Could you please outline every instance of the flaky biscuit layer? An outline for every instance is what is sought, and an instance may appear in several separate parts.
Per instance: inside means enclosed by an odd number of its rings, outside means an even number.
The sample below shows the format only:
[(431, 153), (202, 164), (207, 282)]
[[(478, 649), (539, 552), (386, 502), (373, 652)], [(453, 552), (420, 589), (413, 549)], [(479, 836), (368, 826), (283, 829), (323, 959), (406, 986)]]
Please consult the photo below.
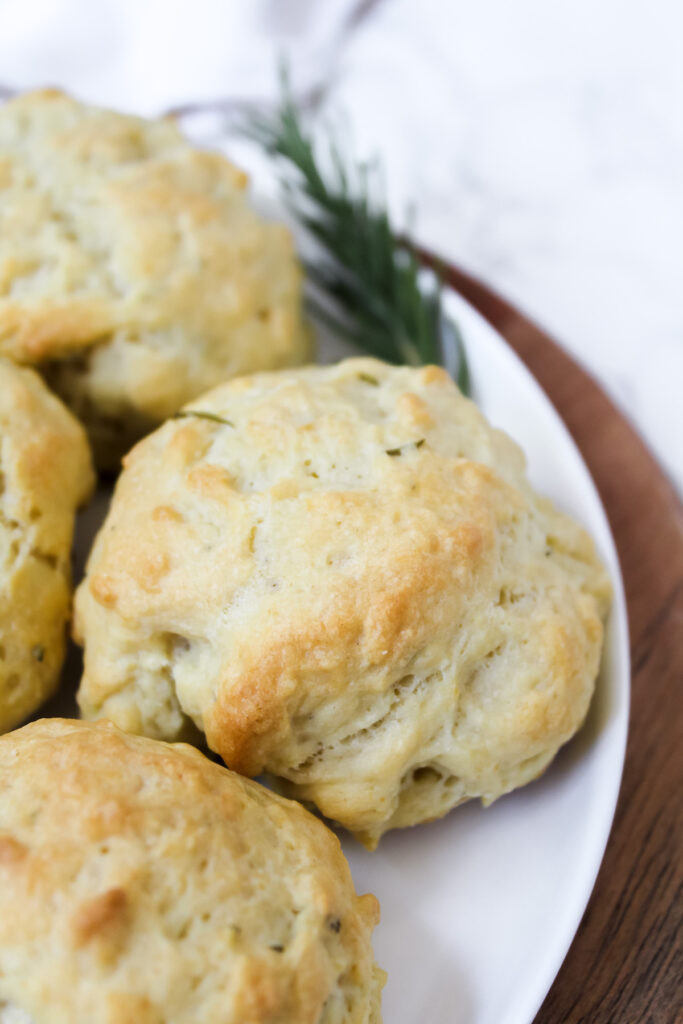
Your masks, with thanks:
[(83, 428), (32, 370), (21, 368), (0, 357), (0, 733), (14, 727), (39, 706), (55, 689), (64, 656), (67, 627), (71, 611), (71, 546), (76, 508), (88, 497), (94, 482), (90, 453)]
[(124, 735), (111, 724), (45, 719), (0, 738), (0, 1020), (4, 1024), (322, 1024), (379, 1024), (383, 973), (375, 966), (369, 937), (379, 915), (373, 896), (357, 896), (336, 836), (301, 807), (209, 761), (193, 748)]
[(537, 776), (584, 721), (598, 670), (610, 585), (586, 532), (531, 489), (520, 450), (505, 434), (491, 428), (442, 369), (393, 368), (367, 358), (332, 366), (253, 376), (218, 387), (137, 446), (128, 457), (106, 522), (98, 538), (76, 601), (76, 634), (85, 647), (85, 669), (79, 700), (86, 717), (109, 716), (126, 729), (161, 737), (183, 736), (196, 725), (231, 767), (250, 776), (265, 772), (284, 780), (287, 790), (353, 830), (372, 846), (385, 830), (434, 818), (475, 795), (488, 802)]
[(84, 105), (55, 90), (27, 94), (0, 106), (0, 352), (21, 363), (35, 364), (89, 428), (99, 464), (114, 468), (131, 443), (174, 412), (187, 400), (233, 375), (303, 362), (309, 347), (300, 309), (301, 276), (288, 229), (259, 217), (246, 200), (246, 176), (219, 154), (193, 148), (170, 119), (150, 121)]

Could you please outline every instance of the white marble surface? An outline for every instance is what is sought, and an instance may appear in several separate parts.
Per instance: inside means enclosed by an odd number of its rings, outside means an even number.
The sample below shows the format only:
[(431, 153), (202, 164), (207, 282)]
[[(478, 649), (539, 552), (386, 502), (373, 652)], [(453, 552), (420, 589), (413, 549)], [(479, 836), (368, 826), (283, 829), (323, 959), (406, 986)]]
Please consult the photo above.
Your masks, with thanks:
[(289, 51), (299, 92), (325, 83), (324, 116), (342, 120), (359, 156), (380, 155), (387, 169), (387, 194), (398, 217), (413, 206), (417, 237), (487, 280), (545, 326), (596, 374), (638, 427), (683, 490), (683, 425), (678, 394), (683, 388), (683, 6), (679, 0), (469, 0), (379, 0), (352, 26), (346, 20), (359, 5), (353, 0), (184, 0), (170, 4), (154, 0), (5, 0), (0, 7), (0, 82), (16, 88), (48, 83), (64, 84), (86, 98), (151, 113), (191, 99), (273, 96), (275, 55)]

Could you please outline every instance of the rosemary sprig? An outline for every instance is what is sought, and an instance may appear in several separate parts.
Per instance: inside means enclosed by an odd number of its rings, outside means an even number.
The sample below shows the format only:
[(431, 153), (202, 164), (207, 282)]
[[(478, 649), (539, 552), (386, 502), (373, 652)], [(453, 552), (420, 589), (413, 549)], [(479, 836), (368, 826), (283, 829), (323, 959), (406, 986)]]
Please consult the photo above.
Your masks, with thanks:
[(469, 372), (460, 334), (456, 324), (443, 312), (441, 280), (435, 275), (431, 287), (423, 285), (421, 264), (411, 244), (394, 230), (387, 211), (374, 192), (370, 166), (349, 164), (332, 136), (328, 138), (327, 169), (323, 171), (312, 135), (305, 129), (284, 74), (281, 101), (273, 114), (252, 114), (244, 127), (245, 133), (288, 167), (281, 179), (290, 212), (318, 245), (316, 259), (306, 261), (307, 277), (314, 287), (309, 301), (315, 316), (353, 344), (388, 362), (409, 364), (446, 363), (464, 394), (470, 393)]

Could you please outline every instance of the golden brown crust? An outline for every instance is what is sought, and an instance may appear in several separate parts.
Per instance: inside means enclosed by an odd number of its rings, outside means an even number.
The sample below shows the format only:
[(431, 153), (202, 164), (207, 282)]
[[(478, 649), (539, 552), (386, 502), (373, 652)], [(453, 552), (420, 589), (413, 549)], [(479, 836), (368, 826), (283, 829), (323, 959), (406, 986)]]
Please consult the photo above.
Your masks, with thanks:
[(76, 508), (87, 499), (94, 482), (88, 445), (82, 427), (32, 370), (19, 368), (0, 357), (0, 732), (9, 730), (35, 710), (55, 689), (63, 659), (71, 603), (70, 572), (71, 541)]
[(48, 719), (0, 738), (0, 850), (11, 851), (0, 857), (0, 1022), (5, 1005), (37, 1024), (198, 1024), (378, 1024), (382, 974), (374, 964), (369, 937), (379, 915), (374, 896), (357, 897), (337, 838), (302, 808), (207, 760), (194, 749), (124, 735), (112, 725)]
[(247, 774), (270, 773), (286, 781), (289, 792), (309, 801), (374, 844), (385, 829), (431, 819), (471, 796), (489, 801), (536, 776), (584, 720), (598, 670), (609, 583), (586, 533), (530, 489), (519, 448), (489, 425), (441, 369), (392, 368), (372, 360), (349, 360), (338, 365), (239, 379), (209, 393), (191, 407), (225, 417), (231, 426), (193, 417), (168, 423), (130, 452), (105, 526), (97, 539), (76, 603), (76, 633), (85, 646), (85, 670), (79, 699), (85, 716), (110, 716), (125, 728), (162, 737), (179, 735), (192, 720), (231, 767)]
[(18, 362), (39, 365), (51, 383), (89, 427), (100, 464), (114, 466), (133, 441), (203, 390), (239, 373), (303, 362), (309, 346), (300, 311), (300, 272), (287, 228), (262, 221), (246, 202), (246, 176), (220, 155), (191, 148), (171, 120), (147, 121), (83, 105), (54, 90), (24, 95), (0, 107), (0, 352)]

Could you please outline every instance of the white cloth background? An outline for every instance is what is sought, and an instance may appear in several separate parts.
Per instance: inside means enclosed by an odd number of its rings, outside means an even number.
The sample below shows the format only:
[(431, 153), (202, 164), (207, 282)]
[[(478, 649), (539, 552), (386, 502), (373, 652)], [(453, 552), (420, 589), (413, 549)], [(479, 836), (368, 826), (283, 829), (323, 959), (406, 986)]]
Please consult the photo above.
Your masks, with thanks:
[(148, 113), (185, 103), (220, 97), (267, 99), (275, 96), (277, 55), (288, 52), (296, 92), (327, 85), (324, 109), (350, 126), (357, 155), (379, 155), (385, 164), (389, 198), (398, 217), (414, 206), (417, 237), (486, 279), (542, 323), (597, 375), (640, 429), (683, 489), (683, 426), (679, 394), (683, 386), (683, 4), (672, 0), (399, 0), (197, 0), (0, 0), (0, 84), (15, 87), (62, 84), (86, 99)]

